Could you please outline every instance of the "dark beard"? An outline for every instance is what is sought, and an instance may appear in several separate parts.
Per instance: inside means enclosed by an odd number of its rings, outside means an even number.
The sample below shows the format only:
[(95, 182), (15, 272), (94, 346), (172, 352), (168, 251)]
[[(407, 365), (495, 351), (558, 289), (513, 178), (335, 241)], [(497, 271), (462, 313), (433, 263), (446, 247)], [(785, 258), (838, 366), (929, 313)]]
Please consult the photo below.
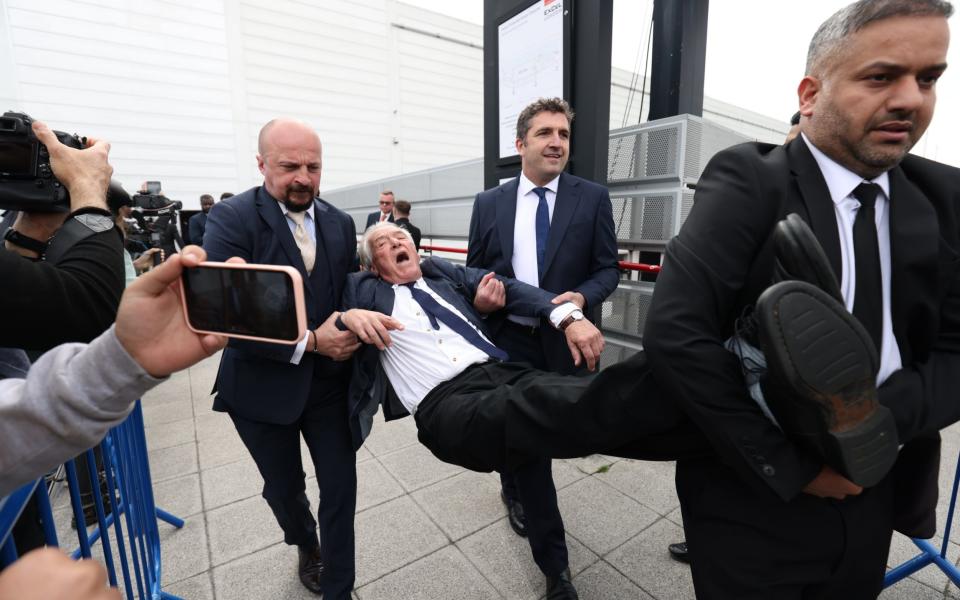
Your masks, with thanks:
[(287, 188), (286, 192), (282, 201), (285, 207), (292, 212), (303, 212), (309, 209), (312, 204), (312, 200), (304, 204), (296, 204), (289, 198), (292, 193), (310, 192), (313, 197), (312, 189), (305, 186), (294, 185)]

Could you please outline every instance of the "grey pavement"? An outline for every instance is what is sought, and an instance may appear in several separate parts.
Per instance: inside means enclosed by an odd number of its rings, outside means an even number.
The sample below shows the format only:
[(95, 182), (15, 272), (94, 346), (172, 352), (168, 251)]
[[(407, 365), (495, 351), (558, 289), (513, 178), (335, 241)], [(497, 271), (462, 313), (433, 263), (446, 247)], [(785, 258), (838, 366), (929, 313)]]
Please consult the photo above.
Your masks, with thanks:
[[(527, 542), (510, 530), (500, 498), (497, 474), (478, 474), (440, 462), (417, 442), (414, 422), (408, 419), (378, 424), (357, 455), (358, 497), (356, 520), (357, 576), (354, 597), (359, 600), (402, 599), (432, 600), (487, 599), (536, 600), (544, 596), (544, 580), (533, 562)], [(260, 492), (263, 481), (225, 414), (212, 412), (210, 394), (219, 359), (214, 356), (149, 392), (143, 402), (156, 504), (187, 521), (180, 531), (161, 521), (163, 590), (189, 600), (314, 599), (300, 584), (296, 574), (296, 550), (282, 543), (282, 534)], [(669, 559), (666, 544), (683, 539), (679, 506), (674, 487), (674, 465), (591, 455), (584, 459), (554, 461), (553, 469), (566, 530), (573, 579), (583, 600), (634, 599), (681, 600), (695, 598), (688, 567)], [(929, 567), (883, 593), (883, 600), (960, 598), (960, 592), (941, 572)], [(945, 431), (941, 490), (948, 495), (960, 446), (960, 427)], [(917, 553), (910, 540), (896, 536), (889, 561), (896, 565)], [(60, 531), (69, 530), (69, 515), (64, 498), (54, 498)], [(951, 536), (949, 556), (954, 563), (960, 558), (959, 531)], [(315, 510), (318, 492), (313, 475), (307, 481), (308, 496)], [(301, 455), (306, 473), (313, 471), (305, 446)], [(941, 498), (940, 524), (946, 515), (948, 498)]]

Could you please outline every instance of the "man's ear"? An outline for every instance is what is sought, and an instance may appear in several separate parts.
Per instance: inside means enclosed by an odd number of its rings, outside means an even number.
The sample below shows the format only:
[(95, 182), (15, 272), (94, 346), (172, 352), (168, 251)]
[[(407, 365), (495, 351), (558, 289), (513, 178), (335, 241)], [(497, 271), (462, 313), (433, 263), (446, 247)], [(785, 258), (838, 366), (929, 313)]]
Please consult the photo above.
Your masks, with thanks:
[(522, 148), (524, 144), (522, 139), (518, 137), (515, 141), (515, 147), (519, 155), (521, 152), (521, 148)]
[(814, 108), (820, 92), (823, 86), (823, 82), (819, 78), (809, 75), (803, 78), (798, 86), (797, 94), (798, 92), (799, 110), (801, 115), (808, 118), (814, 114)]
[(265, 159), (259, 154), (257, 154), (256, 159), (258, 168), (261, 174), (265, 174)]

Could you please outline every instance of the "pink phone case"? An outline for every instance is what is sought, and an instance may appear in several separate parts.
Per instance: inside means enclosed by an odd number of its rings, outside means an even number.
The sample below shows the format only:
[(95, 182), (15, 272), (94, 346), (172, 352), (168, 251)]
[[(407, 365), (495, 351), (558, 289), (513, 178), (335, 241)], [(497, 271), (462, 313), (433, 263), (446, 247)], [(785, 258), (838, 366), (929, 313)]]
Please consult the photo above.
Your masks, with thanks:
[(228, 269), (269, 271), (282, 272), (291, 278), (293, 285), (294, 301), (298, 327), (298, 334), (296, 339), (290, 339), (268, 338), (238, 334), (202, 330), (195, 328), (189, 319), (189, 313), (187, 309), (186, 294), (182, 283), (180, 287), (181, 301), (185, 320), (189, 328), (196, 333), (220, 335), (227, 337), (274, 343), (291, 344), (296, 344), (302, 339), (307, 327), (303, 283), (300, 273), (294, 267), (261, 264), (214, 262), (201, 262), (198, 267), (204, 267)]

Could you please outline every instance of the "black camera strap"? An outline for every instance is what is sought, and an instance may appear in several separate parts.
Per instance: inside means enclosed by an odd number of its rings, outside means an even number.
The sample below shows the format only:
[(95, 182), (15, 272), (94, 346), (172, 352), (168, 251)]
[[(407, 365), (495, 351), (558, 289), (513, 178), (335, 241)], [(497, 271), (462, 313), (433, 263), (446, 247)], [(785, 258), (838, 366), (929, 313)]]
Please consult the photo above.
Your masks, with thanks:
[(109, 230), (115, 226), (113, 219), (108, 212), (93, 208), (87, 208), (71, 214), (48, 242), (45, 251), (41, 251), (42, 260), (56, 265), (71, 248), (77, 243), (95, 234)]
[(4, 234), (4, 239), (17, 246), (37, 253), (38, 256), (42, 256), (47, 248), (47, 243), (27, 236), (9, 227)]

